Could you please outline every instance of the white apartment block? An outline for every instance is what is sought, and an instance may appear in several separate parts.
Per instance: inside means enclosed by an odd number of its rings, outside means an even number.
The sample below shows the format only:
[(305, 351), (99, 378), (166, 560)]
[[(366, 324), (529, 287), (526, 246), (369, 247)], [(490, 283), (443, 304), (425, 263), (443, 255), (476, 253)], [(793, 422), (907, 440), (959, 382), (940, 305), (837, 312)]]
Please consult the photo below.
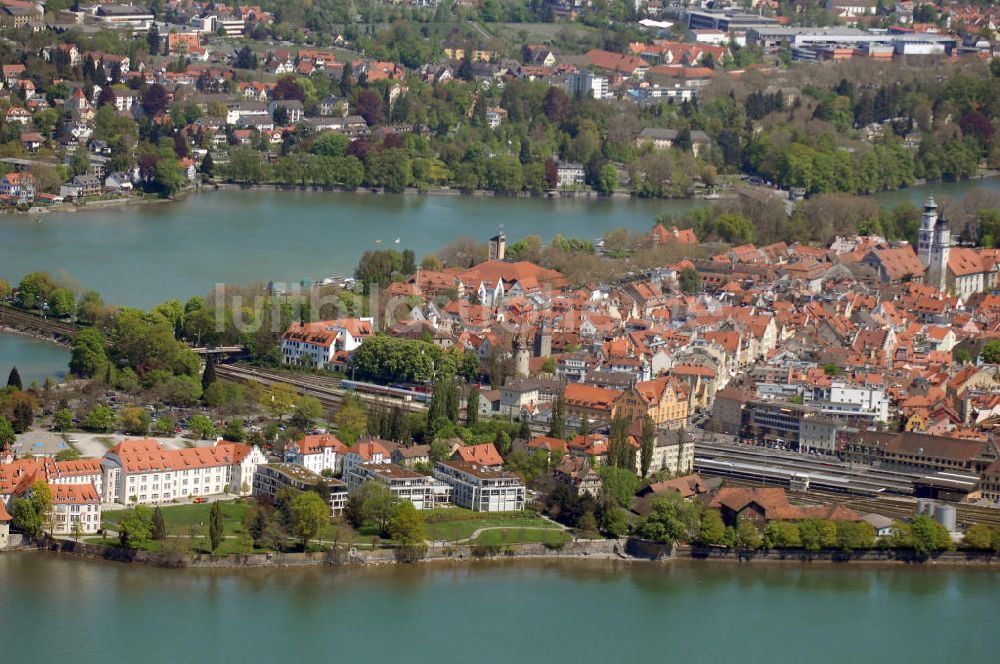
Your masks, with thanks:
[(105, 503), (129, 504), (133, 503), (154, 504), (169, 502), (173, 499), (224, 494), (249, 495), (256, 466), (267, 462), (259, 448), (236, 443), (217, 442), (213, 447), (166, 450), (154, 439), (124, 440), (109, 451), (103, 459), (103, 499)]
[(295, 463), (310, 471), (317, 473), (327, 470), (337, 473), (341, 472), (345, 453), (350, 449), (334, 436), (328, 435), (310, 435), (289, 444), (285, 451), (284, 460), (289, 463)]
[(323, 321), (312, 323), (294, 322), (282, 337), (282, 357), (284, 363), (306, 366), (318, 369), (324, 369), (333, 361), (338, 352), (350, 353), (362, 344), (363, 340), (374, 335), (373, 318), (359, 318)]
[(330, 517), (334, 518), (342, 514), (347, 503), (348, 493), (346, 485), (338, 480), (327, 479), (294, 463), (284, 463), (280, 464), (261, 464), (257, 466), (253, 477), (252, 496), (273, 501), (284, 487), (296, 491), (303, 491), (323, 488), (319, 495), (328, 492), (328, 501), (330, 505)]
[(343, 454), (342, 467), (342, 475), (345, 479), (353, 472), (355, 468), (363, 464), (386, 464), (391, 463), (391, 454), (387, 448), (375, 439), (356, 443)]
[(61, 485), (49, 485), (52, 493), (52, 533), (58, 535), (69, 535), (74, 534), (74, 524), (80, 523), (79, 533), (86, 535), (95, 534), (99, 530), (101, 521), (101, 501), (100, 496), (94, 486), (90, 484), (59, 484)]
[(497, 512), (520, 511), (524, 509), (526, 487), (518, 475), (502, 471), (490, 470), (472, 463), (461, 461), (444, 461), (436, 464), (433, 473), (435, 478), (451, 487), (451, 499), (454, 504), (474, 511), (489, 512)]
[(349, 493), (354, 493), (366, 482), (372, 481), (381, 483), (388, 487), (394, 497), (411, 502), (418, 511), (446, 505), (451, 499), (451, 485), (394, 464), (369, 464), (355, 466), (349, 475), (345, 475)]

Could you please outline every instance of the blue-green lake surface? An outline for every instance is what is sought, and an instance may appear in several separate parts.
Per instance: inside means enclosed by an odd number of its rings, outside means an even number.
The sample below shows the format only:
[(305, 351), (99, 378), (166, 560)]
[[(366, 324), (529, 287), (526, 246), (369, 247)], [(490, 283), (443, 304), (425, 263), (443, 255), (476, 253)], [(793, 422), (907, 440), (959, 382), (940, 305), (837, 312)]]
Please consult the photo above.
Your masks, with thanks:
[(752, 662), (783, 663), (996, 662), (1000, 641), (993, 626), (1000, 603), (1000, 575), (988, 570), (913, 567), (811, 566), (680, 562), (661, 564), (602, 561), (552, 561), (396, 566), (361, 569), (316, 568), (239, 571), (171, 570), (29, 553), (0, 554), (0, 620), (4, 634), (0, 660), (13, 663), (88, 662), (524, 662)]

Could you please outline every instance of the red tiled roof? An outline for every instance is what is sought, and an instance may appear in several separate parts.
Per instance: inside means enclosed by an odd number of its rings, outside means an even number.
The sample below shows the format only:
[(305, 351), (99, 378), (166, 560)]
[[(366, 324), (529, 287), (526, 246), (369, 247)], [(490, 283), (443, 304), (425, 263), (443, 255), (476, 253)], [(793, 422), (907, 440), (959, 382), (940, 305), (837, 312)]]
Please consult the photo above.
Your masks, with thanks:
[(492, 442), (476, 445), (459, 447), (456, 452), (462, 461), (472, 463), (483, 466), (498, 466), (503, 465), (503, 459)]

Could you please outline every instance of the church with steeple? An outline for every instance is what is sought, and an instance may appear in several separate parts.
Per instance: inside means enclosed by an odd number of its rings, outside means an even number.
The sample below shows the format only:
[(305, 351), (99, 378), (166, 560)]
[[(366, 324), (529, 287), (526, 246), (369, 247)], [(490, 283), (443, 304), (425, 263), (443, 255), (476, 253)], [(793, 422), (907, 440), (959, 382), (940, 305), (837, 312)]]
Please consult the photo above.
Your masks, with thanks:
[(949, 259), (951, 244), (950, 226), (947, 220), (938, 214), (937, 205), (934, 199), (931, 195), (925, 202), (921, 225), (918, 238), (918, 258), (926, 269), (924, 283), (942, 291), (946, 291)]

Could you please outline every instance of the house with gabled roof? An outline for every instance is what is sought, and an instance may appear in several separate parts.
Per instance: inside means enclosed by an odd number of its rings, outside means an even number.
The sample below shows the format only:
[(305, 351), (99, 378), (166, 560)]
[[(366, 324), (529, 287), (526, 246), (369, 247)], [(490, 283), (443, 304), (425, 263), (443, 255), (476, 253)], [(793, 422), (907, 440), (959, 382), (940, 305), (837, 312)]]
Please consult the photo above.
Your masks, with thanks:
[(282, 358), (284, 363), (308, 366), (322, 370), (333, 363), (337, 352), (353, 352), (366, 339), (374, 335), (374, 319), (367, 318), (339, 319), (309, 323), (293, 322), (282, 336)]

